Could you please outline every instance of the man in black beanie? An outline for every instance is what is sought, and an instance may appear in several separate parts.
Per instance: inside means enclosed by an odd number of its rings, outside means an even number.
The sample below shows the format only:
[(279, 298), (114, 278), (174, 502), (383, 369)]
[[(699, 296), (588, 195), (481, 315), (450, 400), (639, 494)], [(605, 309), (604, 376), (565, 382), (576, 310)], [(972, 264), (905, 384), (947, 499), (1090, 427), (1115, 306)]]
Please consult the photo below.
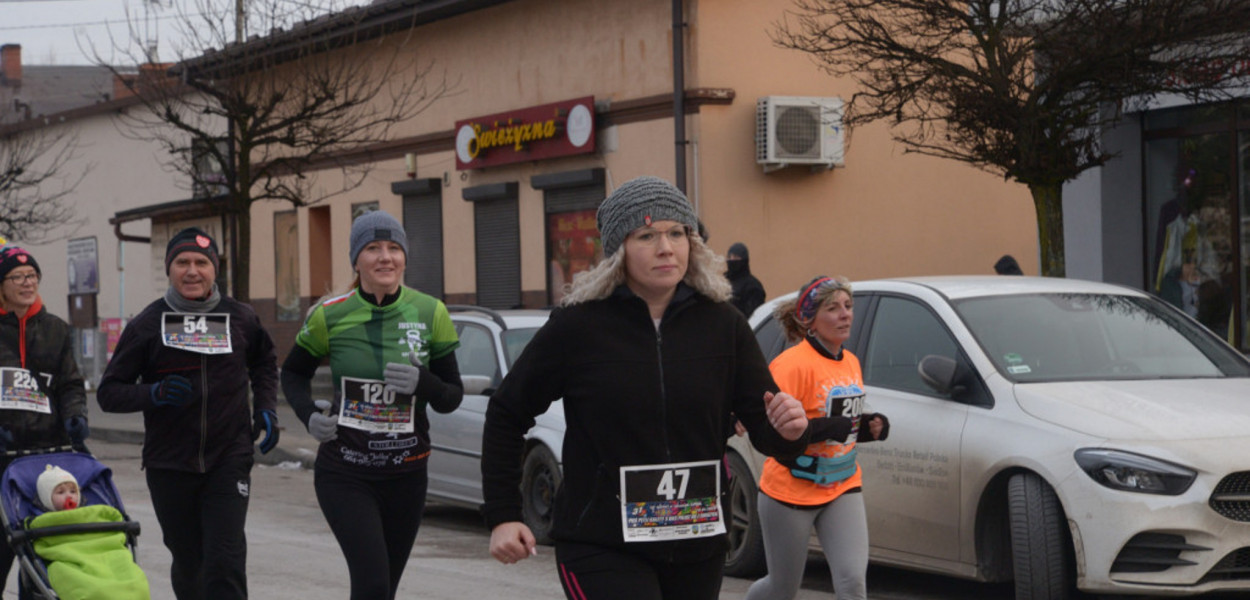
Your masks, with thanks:
[(165, 264), (170, 284), (164, 297), (150, 304), (125, 327), (102, 378), (96, 398), (105, 412), (143, 412), (145, 427), (142, 461), (153, 506), (172, 557), (171, 584), (178, 600), (239, 599), (247, 598), (245, 525), (255, 441), (264, 435), (259, 447), (263, 454), (277, 445), (279, 433), (275, 411), (277, 399), (277, 367), (273, 342), (252, 308), (221, 293), (215, 282), (220, 264), (216, 241), (199, 228), (185, 228), (172, 236), (167, 246)]
[(750, 272), (749, 259), (749, 250), (745, 244), (738, 242), (730, 246), (726, 259), (728, 267), (727, 276), (732, 286), (733, 292), (731, 303), (745, 316), (749, 318), (755, 309), (765, 301), (765, 291), (760, 281)]

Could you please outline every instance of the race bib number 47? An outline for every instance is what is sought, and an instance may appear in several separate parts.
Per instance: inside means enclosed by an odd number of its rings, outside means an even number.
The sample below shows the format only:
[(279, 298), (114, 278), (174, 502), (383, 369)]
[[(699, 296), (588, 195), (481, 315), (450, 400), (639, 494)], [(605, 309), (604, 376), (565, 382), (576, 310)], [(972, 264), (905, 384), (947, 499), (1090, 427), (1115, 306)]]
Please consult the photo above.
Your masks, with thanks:
[[(25, 369), (10, 367), (0, 368), (0, 409), (22, 410), (47, 414), (51, 413), (49, 400), (38, 384), (37, 375)], [(46, 379), (50, 382), (50, 375), (43, 375)]]
[(622, 467), (620, 471), (623, 533), (625, 542), (642, 542), (699, 538), (726, 533), (720, 503), (720, 461), (701, 461), (697, 462)]
[(228, 313), (162, 313), (162, 341), (165, 346), (203, 354), (227, 354), (232, 352), (232, 346)]

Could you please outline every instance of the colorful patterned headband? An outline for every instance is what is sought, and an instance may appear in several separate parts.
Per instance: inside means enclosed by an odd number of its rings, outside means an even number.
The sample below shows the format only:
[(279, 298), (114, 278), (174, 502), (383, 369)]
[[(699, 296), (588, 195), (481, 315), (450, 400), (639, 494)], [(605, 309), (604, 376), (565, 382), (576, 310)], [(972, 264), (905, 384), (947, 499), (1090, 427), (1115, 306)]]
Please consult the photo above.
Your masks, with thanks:
[(823, 287), (837, 283), (836, 281), (826, 276), (818, 276), (805, 286), (800, 293), (796, 303), (796, 316), (800, 322), (807, 322), (814, 318), (820, 308), (820, 304), (815, 297), (817, 291)]

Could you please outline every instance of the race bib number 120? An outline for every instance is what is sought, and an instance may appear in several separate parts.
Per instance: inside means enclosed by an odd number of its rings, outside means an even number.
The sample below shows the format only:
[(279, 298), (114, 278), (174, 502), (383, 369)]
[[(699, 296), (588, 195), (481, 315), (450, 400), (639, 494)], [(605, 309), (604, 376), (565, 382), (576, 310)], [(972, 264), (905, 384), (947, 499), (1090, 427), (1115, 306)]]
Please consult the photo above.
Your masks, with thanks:
[(623, 533), (625, 542), (642, 542), (699, 538), (726, 533), (720, 503), (720, 461), (701, 461), (697, 462), (621, 467), (620, 471)]
[(410, 394), (399, 394), (385, 390), (384, 381), (341, 377), (341, 384), (343, 401), (341, 405), (338, 423), (343, 426), (370, 432), (383, 433), (411, 433), (415, 432), (414, 419), (414, 396)]

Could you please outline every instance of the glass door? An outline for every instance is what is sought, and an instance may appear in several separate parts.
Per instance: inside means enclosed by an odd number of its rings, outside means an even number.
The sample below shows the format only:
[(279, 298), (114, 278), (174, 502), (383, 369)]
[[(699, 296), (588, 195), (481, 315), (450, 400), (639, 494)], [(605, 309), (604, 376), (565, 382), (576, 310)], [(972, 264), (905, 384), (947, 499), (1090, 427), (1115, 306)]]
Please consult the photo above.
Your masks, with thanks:
[[(1146, 195), (1148, 227), (1148, 288), (1199, 321), (1216, 334), (1234, 344), (1239, 340), (1235, 337), (1234, 306), (1242, 301), (1234, 296), (1239, 283), (1234, 272), (1234, 249), (1244, 228), (1233, 222), (1238, 209), (1234, 195), (1236, 177), (1232, 159), (1233, 133), (1220, 133), (1153, 139), (1146, 143)], [(1240, 193), (1245, 207), (1244, 185)]]

